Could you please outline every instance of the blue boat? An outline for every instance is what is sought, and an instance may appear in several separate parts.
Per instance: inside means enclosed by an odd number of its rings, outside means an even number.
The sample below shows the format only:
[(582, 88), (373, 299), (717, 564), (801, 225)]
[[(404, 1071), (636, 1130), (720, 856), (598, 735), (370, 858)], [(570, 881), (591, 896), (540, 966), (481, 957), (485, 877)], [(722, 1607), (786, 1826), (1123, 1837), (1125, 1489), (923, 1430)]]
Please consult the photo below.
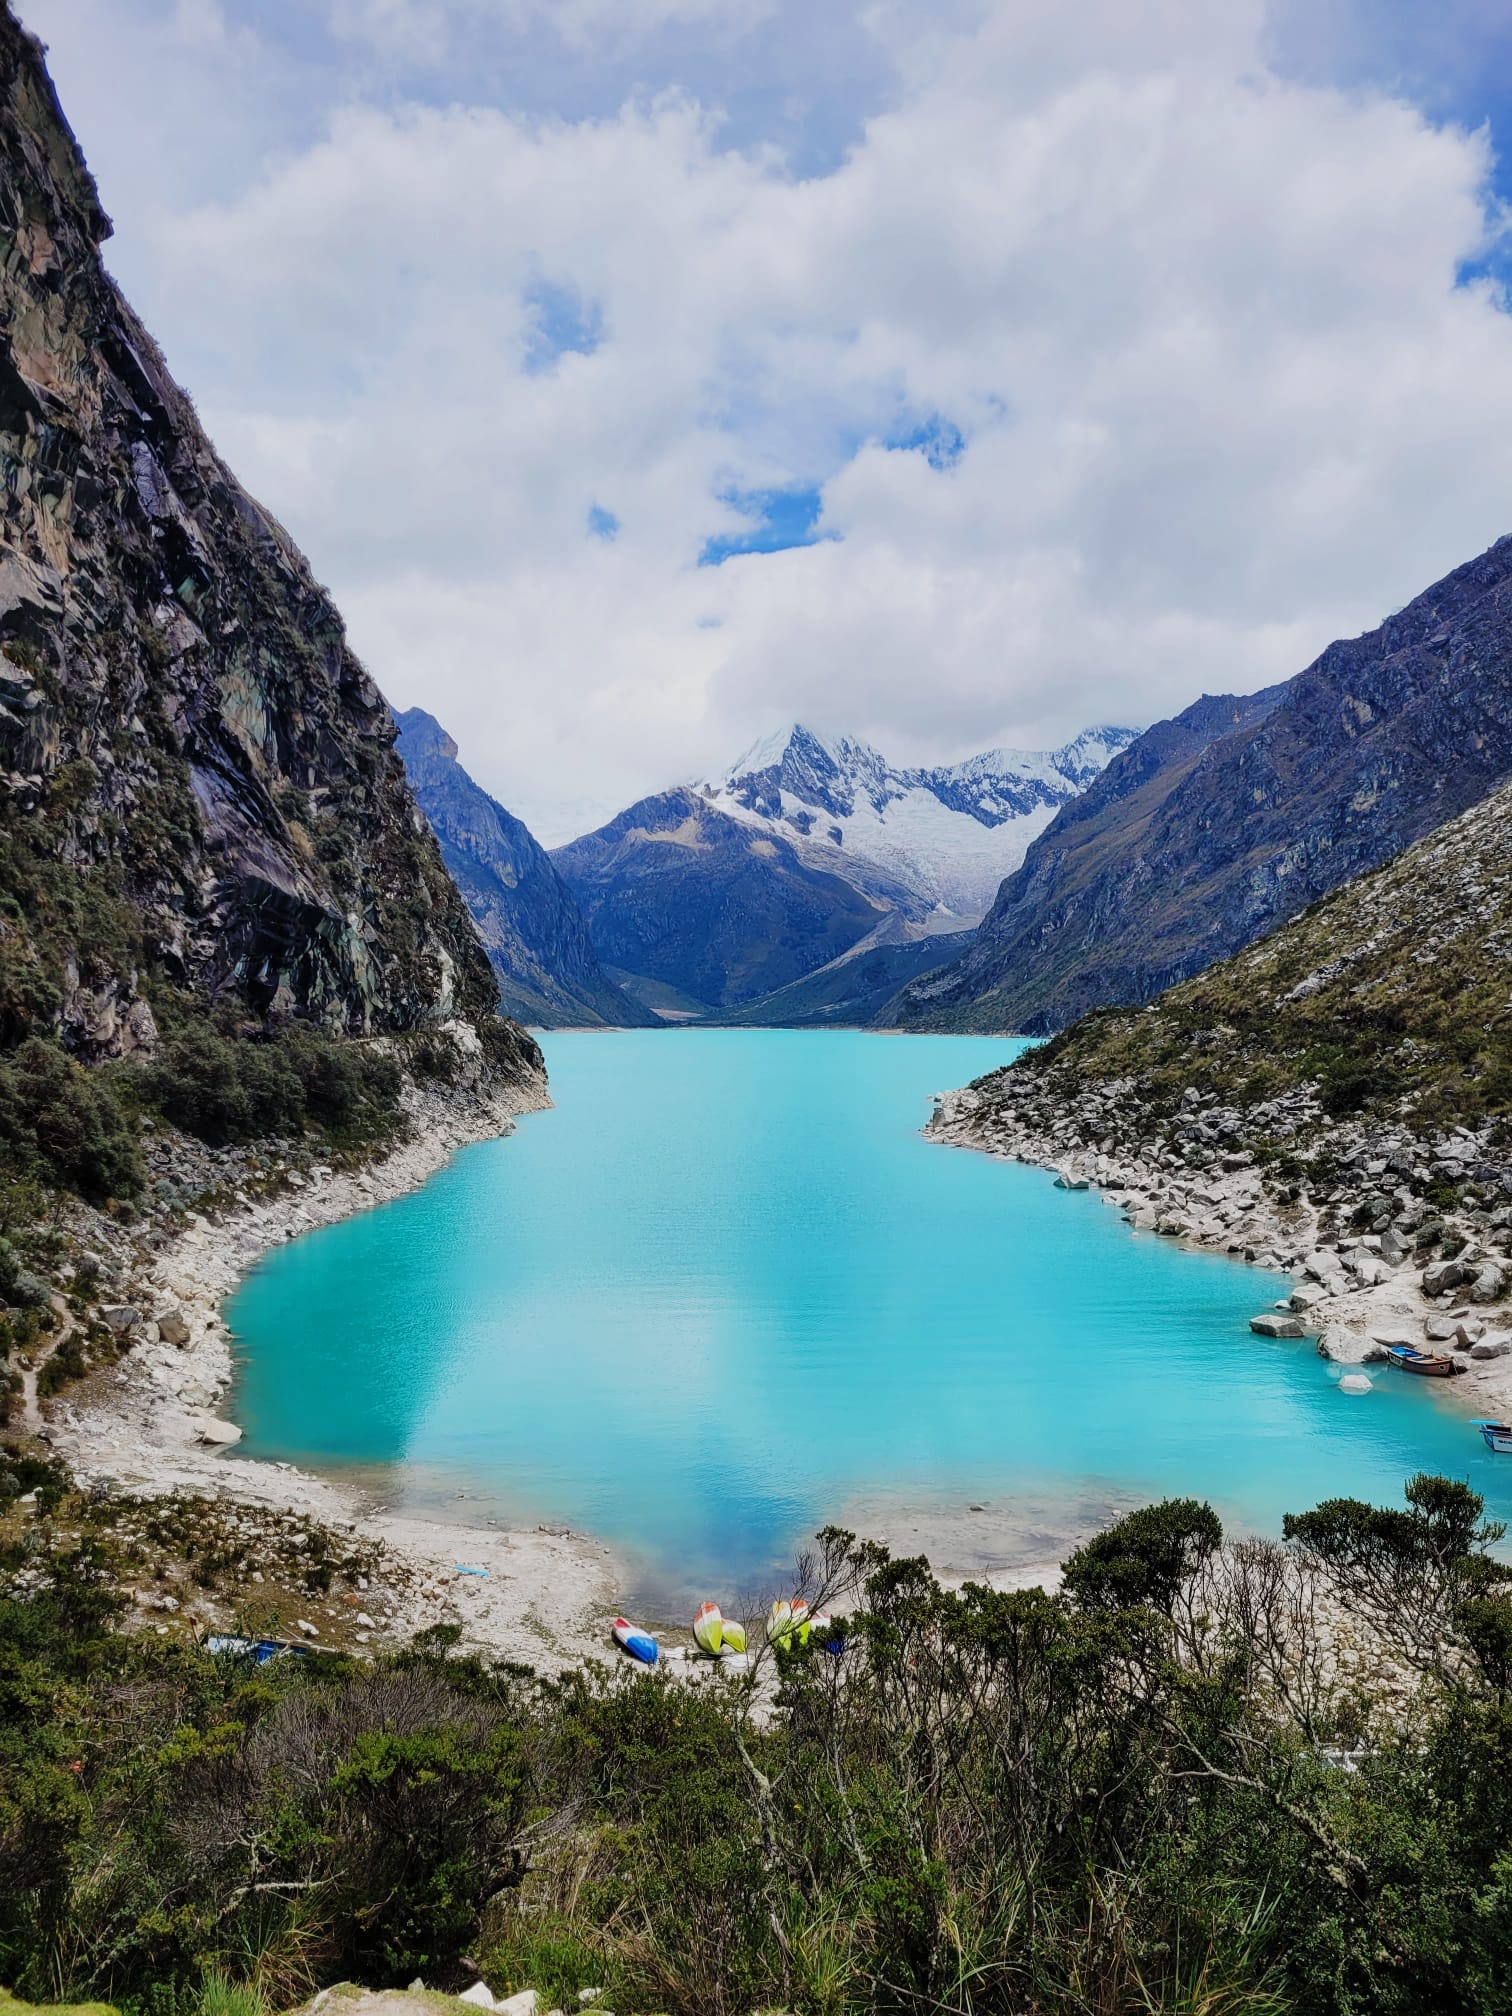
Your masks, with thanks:
[(1512, 1425), (1498, 1421), (1477, 1421), (1472, 1424), (1479, 1428), (1487, 1447), (1494, 1453), (1505, 1453), (1512, 1454)]

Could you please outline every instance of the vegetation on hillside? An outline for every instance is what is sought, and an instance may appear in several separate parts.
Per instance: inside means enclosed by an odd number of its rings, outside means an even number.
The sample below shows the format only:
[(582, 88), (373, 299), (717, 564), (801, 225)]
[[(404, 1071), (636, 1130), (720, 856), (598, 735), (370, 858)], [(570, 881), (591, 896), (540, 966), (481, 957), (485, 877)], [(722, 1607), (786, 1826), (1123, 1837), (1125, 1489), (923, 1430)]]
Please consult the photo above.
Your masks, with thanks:
[(1398, 1512), (1337, 1500), (1288, 1523), (1288, 1542), (1224, 1544), (1211, 1509), (1183, 1500), (1137, 1512), (1071, 1559), (1062, 1592), (943, 1591), (925, 1565), (829, 1531), (808, 1581), (844, 1594), (846, 1620), (781, 1654), (775, 1710), (762, 1712), (752, 1681), (688, 1686), (659, 1675), (574, 1673), (550, 1683), (461, 1654), (442, 1632), (370, 1664), (327, 1653), (252, 1665), (119, 1628), (113, 1509), (78, 1500), (56, 1466), (12, 1454), (0, 1474), (0, 1975), (33, 1999), (104, 1998), (152, 2016), (193, 2007), (205, 1981), (243, 1983), (274, 2009), (340, 1977), (461, 1987), (480, 1969), (496, 1991), (533, 1985), (556, 2007), (592, 1984), (617, 2011), (993, 2012), (1319, 2012), (1500, 2011), (1512, 1901), (1512, 1600), (1474, 1493), (1440, 1479), (1416, 1479)]
[[(416, 1076), (435, 1080), (455, 1074), (450, 1038), (432, 1032), (391, 1038), (386, 1046), (360, 1042), (301, 1021), (270, 1025), (235, 998), (217, 1003), (177, 984), (145, 946), (139, 915), (125, 896), (120, 870), (105, 864), (88, 868), (56, 857), (57, 836), (46, 818), (22, 818), (0, 834), (0, 1179), (27, 1179), (98, 1202), (135, 1197), (143, 1182), (140, 1118), (153, 1114), (214, 1147), (309, 1134), (330, 1149), (359, 1152), (378, 1145), (402, 1127), (400, 1051)], [(66, 989), (112, 988), (147, 1001), (159, 1036), (148, 1060), (84, 1064), (64, 1046)]]
[(1098, 1010), (1023, 1058), (1018, 1069), (1090, 1079), (1138, 1078), (1144, 1093), (1176, 1102), (1192, 1086), (1242, 1108), (1315, 1083), (1325, 1112), (1336, 1118), (1359, 1112), (1401, 1115), (1422, 1129), (1512, 1114), (1512, 786), (1503, 788), (1381, 869), (1351, 882), (1257, 944), (1161, 996), (1147, 1008)]

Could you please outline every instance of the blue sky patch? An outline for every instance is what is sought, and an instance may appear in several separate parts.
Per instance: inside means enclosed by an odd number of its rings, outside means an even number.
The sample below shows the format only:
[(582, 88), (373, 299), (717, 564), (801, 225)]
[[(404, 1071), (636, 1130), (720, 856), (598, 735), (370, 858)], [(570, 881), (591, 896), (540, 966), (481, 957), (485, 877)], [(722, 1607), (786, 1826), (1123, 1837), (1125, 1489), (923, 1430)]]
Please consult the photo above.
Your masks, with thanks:
[(725, 492), (721, 499), (749, 520), (748, 530), (709, 538), (700, 554), (699, 566), (720, 565), (725, 559), (739, 554), (764, 553), (811, 545), (834, 534), (821, 534), (815, 530), (822, 506), (822, 493), (817, 486)]
[(943, 415), (935, 413), (905, 432), (888, 437), (884, 445), (891, 449), (921, 451), (932, 468), (947, 469), (958, 463), (965, 446), (965, 439), (960, 429)]
[(588, 529), (591, 535), (604, 541), (613, 541), (620, 528), (620, 521), (614, 513), (596, 503), (590, 507), (587, 519)]
[(584, 300), (576, 288), (540, 280), (527, 289), (525, 296), (527, 319), (525, 368), (532, 376), (548, 372), (563, 354), (591, 355), (598, 348), (603, 336), (602, 316), (598, 305)]

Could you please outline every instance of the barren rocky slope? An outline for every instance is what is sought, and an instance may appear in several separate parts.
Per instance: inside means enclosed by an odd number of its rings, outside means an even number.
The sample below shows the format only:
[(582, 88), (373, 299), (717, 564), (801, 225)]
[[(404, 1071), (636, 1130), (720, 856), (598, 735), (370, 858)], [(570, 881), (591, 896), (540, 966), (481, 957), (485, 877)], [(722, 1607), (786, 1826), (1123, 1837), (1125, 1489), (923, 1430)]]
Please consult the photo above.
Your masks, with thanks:
[(892, 1018), (905, 1026), (1049, 1032), (1097, 1006), (1142, 1001), (1250, 943), (1354, 875), (1370, 869), (1477, 801), (1512, 772), (1512, 539), (1503, 539), (1362, 637), (1335, 643), (1286, 687), (1245, 702), (1206, 702), (1152, 731), (1115, 760), (1090, 790), (1060, 813), (1005, 884), (963, 959), (907, 989)]

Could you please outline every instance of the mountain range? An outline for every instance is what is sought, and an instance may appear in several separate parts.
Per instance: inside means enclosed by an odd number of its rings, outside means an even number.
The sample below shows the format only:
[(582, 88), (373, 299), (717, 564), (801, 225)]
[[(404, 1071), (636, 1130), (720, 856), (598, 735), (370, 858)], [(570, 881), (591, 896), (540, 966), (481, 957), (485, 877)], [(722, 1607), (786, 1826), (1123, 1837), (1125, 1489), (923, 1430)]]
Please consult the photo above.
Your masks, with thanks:
[(1053, 753), (993, 749), (951, 766), (897, 769), (867, 743), (848, 736), (824, 737), (799, 722), (756, 743), (723, 775), (696, 788), (713, 807), (773, 835), (838, 851), (848, 861), (862, 861), (898, 882), (960, 926), (975, 923), (990, 907), (1005, 876), (1020, 863), (1031, 840), (1139, 734), (1133, 728), (1098, 726)]
[(1337, 642), (1290, 682), (1246, 699), (1206, 698), (1133, 742), (1039, 834), (958, 960), (913, 982), (881, 1011), (880, 1021), (904, 1028), (1053, 1031), (1095, 1007), (1142, 1002), (1259, 938), (1357, 874), (1373, 868), (1478, 801), (1512, 771), (1512, 539), (1503, 538), (1361, 637)]
[(644, 798), (596, 831), (553, 851), (552, 861), (582, 908), (597, 955), (625, 989), (666, 1017), (781, 1023), (789, 1020), (864, 1023), (909, 979), (951, 958), (1028, 842), (1138, 731), (1096, 728), (1054, 753), (991, 751), (960, 764), (934, 769), (896, 769), (865, 742), (793, 725), (756, 743), (721, 776)]

